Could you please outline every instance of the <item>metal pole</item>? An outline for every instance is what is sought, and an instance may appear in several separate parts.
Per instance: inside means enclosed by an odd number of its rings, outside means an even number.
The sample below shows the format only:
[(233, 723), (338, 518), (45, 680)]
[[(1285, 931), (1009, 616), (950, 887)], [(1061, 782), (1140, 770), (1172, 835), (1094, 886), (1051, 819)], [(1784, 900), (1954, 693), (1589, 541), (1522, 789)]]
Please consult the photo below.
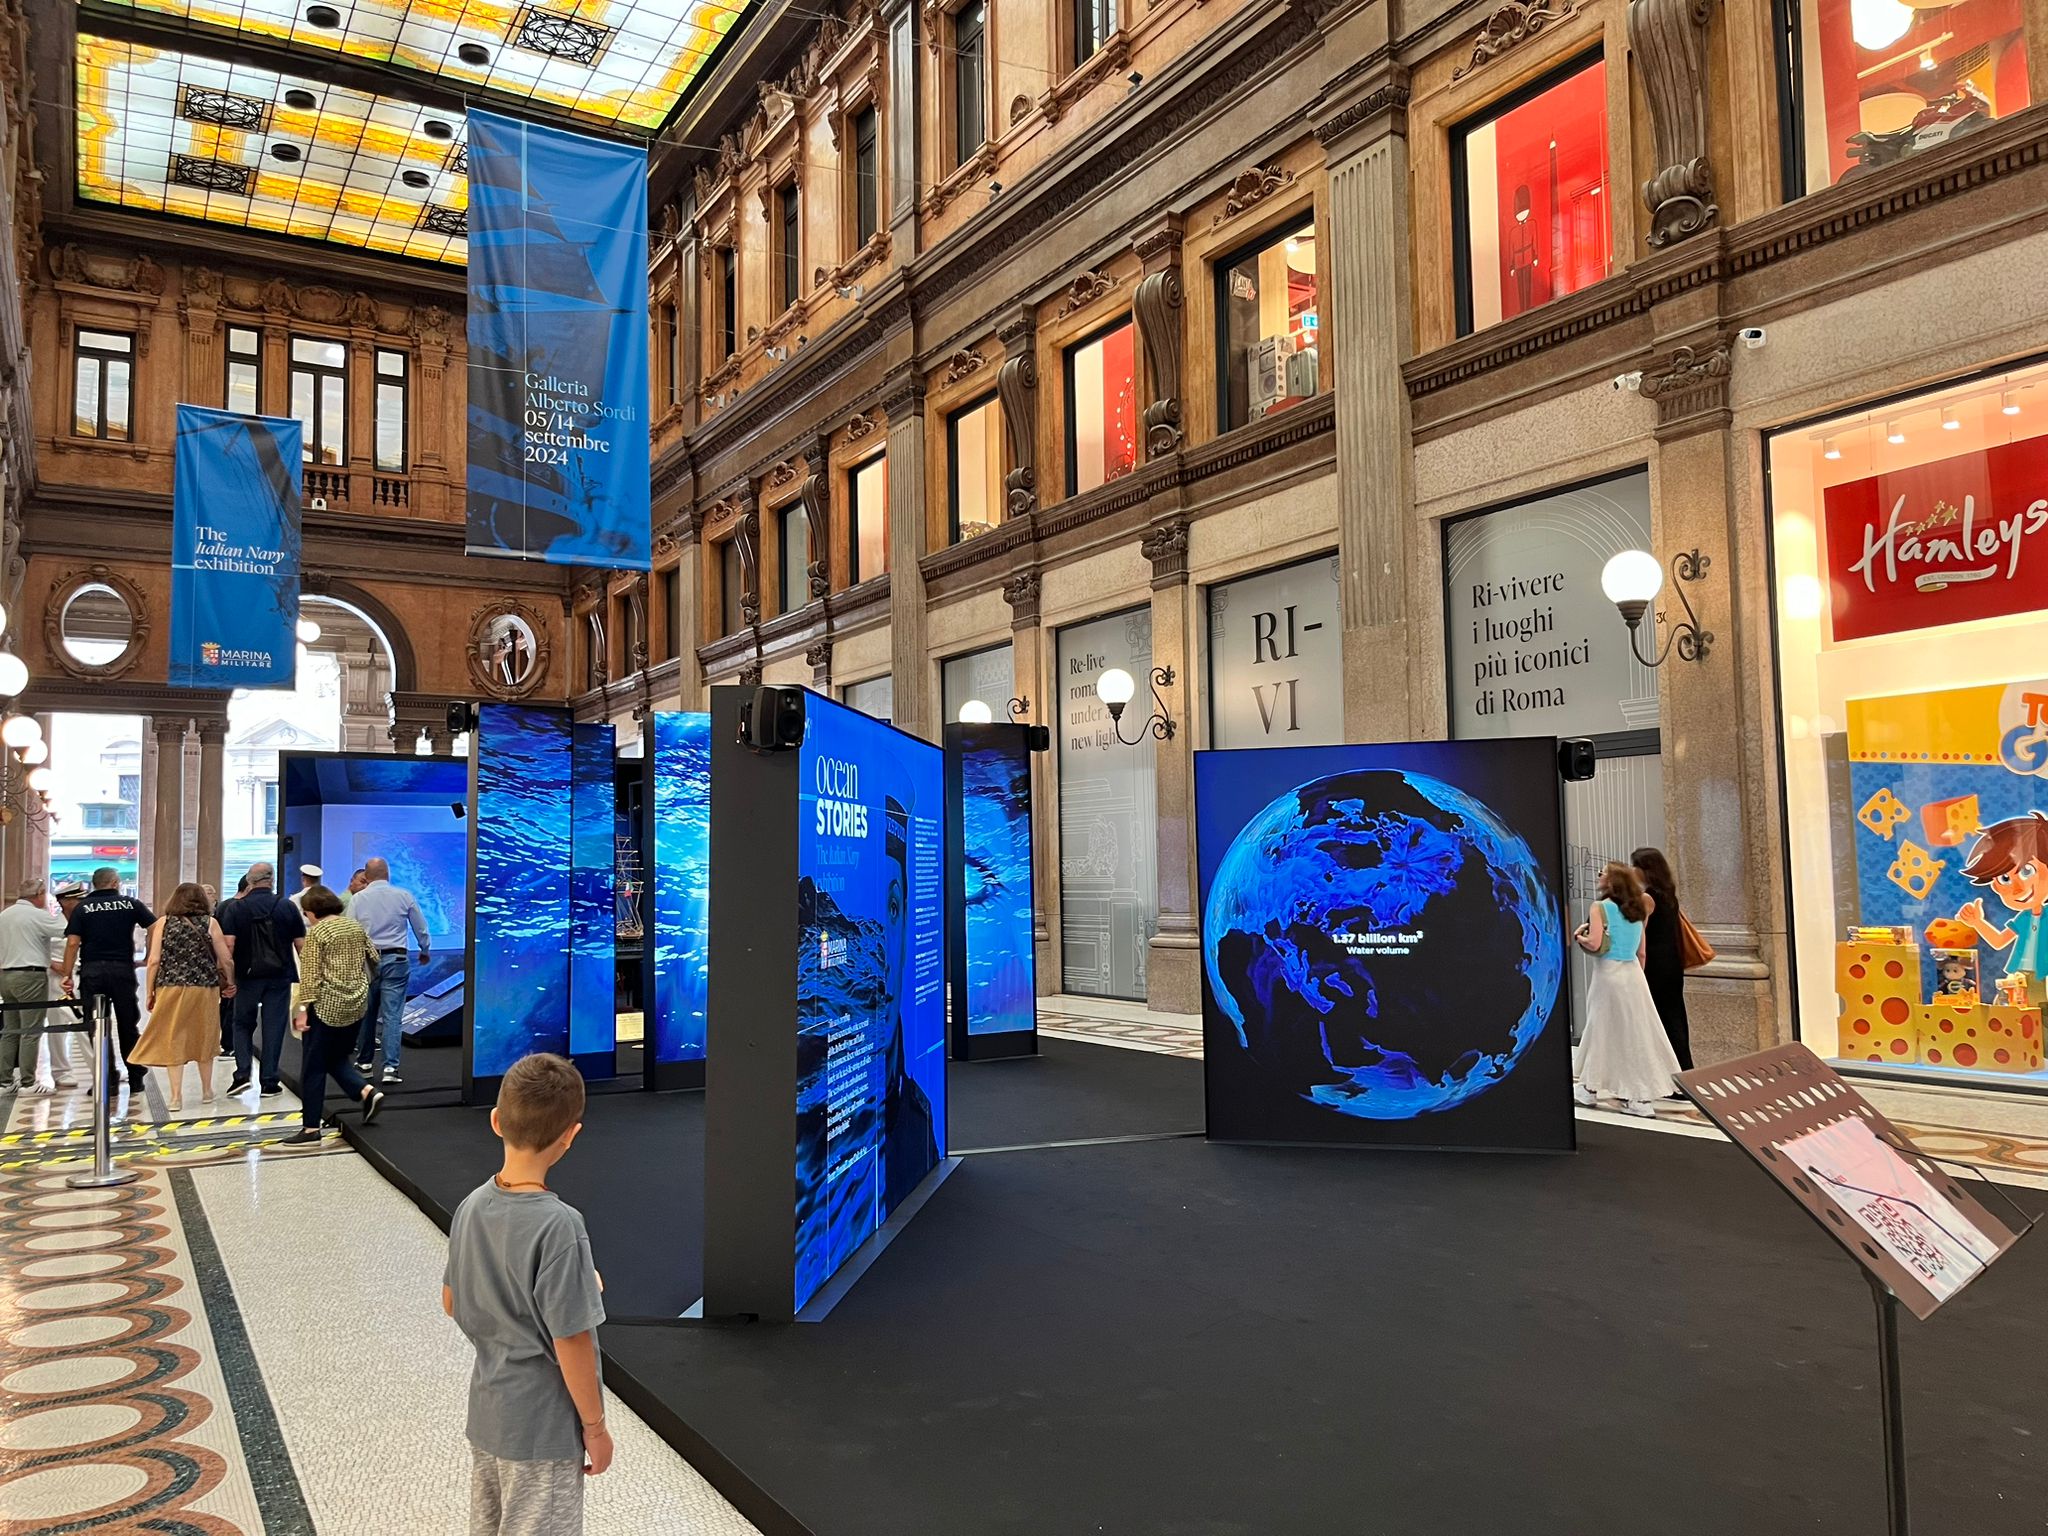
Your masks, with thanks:
[(1909, 1536), (1909, 1516), (1898, 1325), (1898, 1301), (1888, 1287), (1873, 1274), (1866, 1273), (1873, 1291), (1878, 1318), (1880, 1378), (1884, 1422), (1883, 1439), (1886, 1465), (1889, 1536)]
[(110, 1130), (111, 1088), (111, 997), (101, 993), (93, 1010), (93, 1117), (92, 1134), (93, 1164), (91, 1172), (71, 1175), (66, 1180), (68, 1187), (83, 1189), (119, 1186), (135, 1181), (139, 1175), (133, 1170), (113, 1168), (111, 1157)]

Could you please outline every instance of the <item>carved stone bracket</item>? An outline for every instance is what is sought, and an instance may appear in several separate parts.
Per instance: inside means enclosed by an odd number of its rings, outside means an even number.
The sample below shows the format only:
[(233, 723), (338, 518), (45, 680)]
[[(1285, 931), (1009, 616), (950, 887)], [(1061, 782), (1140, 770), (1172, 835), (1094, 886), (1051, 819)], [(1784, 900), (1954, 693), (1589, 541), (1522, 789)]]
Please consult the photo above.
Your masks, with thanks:
[(805, 654), (806, 664), (813, 668), (813, 686), (821, 692), (829, 690), (831, 683), (831, 670), (833, 651), (833, 642), (828, 639), (818, 641), (807, 647)]
[(1293, 185), (1295, 174), (1275, 162), (1242, 171), (1234, 181), (1223, 209), (1213, 217), (1211, 228), (1219, 228)]
[(1642, 195), (1652, 217), (1647, 243), (1656, 249), (1694, 235), (1716, 223), (1718, 216), (1709, 161), (1706, 71), (1708, 8), (1712, 0), (1629, 0), (1628, 33), (1652, 123), (1656, 164), (1662, 167), (1642, 185)]
[(821, 290), (845, 286), (871, 267), (886, 259), (892, 247), (892, 238), (887, 230), (880, 230), (836, 268), (817, 267), (814, 273), (814, 288)]
[(1577, 13), (1577, 0), (1562, 0), (1554, 5), (1544, 0), (1505, 0), (1482, 24), (1470, 60), (1453, 73), (1453, 81), (1460, 79), (1509, 51), (1544, 28), (1564, 21)]
[(857, 411), (847, 422), (845, 428), (846, 439), (849, 443), (861, 441), (876, 431), (876, 424), (871, 416)]
[(1141, 414), (1146, 456), (1153, 459), (1176, 451), (1183, 439), (1183, 409), (1180, 395), (1182, 312), (1184, 299), (1180, 265), (1181, 232), (1176, 224), (1168, 224), (1145, 235), (1136, 243), (1146, 271), (1133, 295), (1133, 308), (1144, 343), (1150, 371), (1151, 397)]
[(935, 217), (972, 184), (995, 170), (998, 158), (996, 141), (991, 139), (984, 142), (970, 159), (928, 190), (920, 204), (920, 209), (927, 218)]
[(50, 246), (47, 255), (52, 276), (61, 283), (132, 293), (146, 297), (161, 297), (166, 285), (164, 270), (146, 254), (101, 252), (72, 243)]
[(1660, 438), (1706, 429), (1726, 419), (1729, 408), (1729, 384), (1732, 356), (1730, 338), (1723, 334), (1697, 345), (1678, 345), (1658, 371), (1645, 370), (1640, 392), (1658, 405)]
[(1048, 124), (1055, 123), (1079, 100), (1104, 79), (1123, 74), (1130, 61), (1130, 34), (1120, 27), (1082, 64), (1039, 96), (1037, 104)]
[(1031, 628), (1039, 623), (1042, 580), (1037, 571), (1024, 571), (1006, 580), (1002, 589), (1004, 599), (1013, 609), (1013, 629)]
[(1014, 466), (1005, 477), (1006, 516), (1012, 520), (1026, 515), (1037, 506), (1036, 468), (1037, 368), (1035, 349), (1035, 310), (1025, 304), (997, 332), (1007, 358), (997, 374), (997, 385)]
[(979, 350), (963, 349), (955, 352), (947, 359), (944, 383), (949, 386), (959, 383), (986, 366), (986, 357)]
[(763, 674), (763, 664), (758, 655), (742, 667), (736, 679), (743, 686), (760, 686)]
[(813, 600), (823, 599), (830, 590), (829, 563), (831, 502), (829, 478), (829, 439), (822, 434), (813, 439), (807, 450), (807, 471), (800, 494), (807, 520), (806, 572), (808, 596)]
[(1185, 584), (1188, 572), (1188, 524), (1184, 518), (1175, 517), (1154, 526), (1146, 532), (1141, 541), (1141, 550), (1153, 569), (1152, 585), (1155, 590)]
[(1067, 318), (1114, 291), (1117, 286), (1116, 278), (1095, 270), (1091, 270), (1077, 277), (1069, 284), (1056, 318)]

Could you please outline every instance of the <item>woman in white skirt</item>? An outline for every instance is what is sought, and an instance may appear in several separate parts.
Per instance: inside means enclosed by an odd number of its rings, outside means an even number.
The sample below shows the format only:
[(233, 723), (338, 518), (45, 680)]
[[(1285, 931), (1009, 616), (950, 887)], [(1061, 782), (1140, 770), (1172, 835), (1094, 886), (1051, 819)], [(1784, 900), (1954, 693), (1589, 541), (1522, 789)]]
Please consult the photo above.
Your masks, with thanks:
[(1601, 1097), (1620, 1099), (1624, 1113), (1643, 1118), (1655, 1117), (1654, 1101), (1673, 1093), (1672, 1077), (1681, 1069), (1661, 1023), (1640, 959), (1645, 923), (1654, 906), (1635, 870), (1628, 863), (1608, 862), (1599, 882), (1600, 896), (1573, 937), (1580, 946), (1595, 956), (1588, 994), (1588, 1017), (1575, 1057), (1575, 1098), (1580, 1105), (1591, 1106)]

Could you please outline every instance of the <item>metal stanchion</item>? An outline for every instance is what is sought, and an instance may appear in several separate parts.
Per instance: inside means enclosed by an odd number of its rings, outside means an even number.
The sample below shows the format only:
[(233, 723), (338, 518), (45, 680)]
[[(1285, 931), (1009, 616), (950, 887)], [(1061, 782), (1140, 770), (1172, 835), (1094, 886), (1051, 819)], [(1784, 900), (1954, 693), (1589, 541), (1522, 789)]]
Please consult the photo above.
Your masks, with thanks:
[(90, 1172), (70, 1175), (66, 1181), (68, 1187), (82, 1189), (112, 1187), (135, 1181), (139, 1175), (134, 1170), (113, 1168), (111, 1157), (110, 1128), (112, 1071), (111, 998), (103, 994), (96, 998), (93, 1013), (93, 1113), (92, 1136), (93, 1165)]

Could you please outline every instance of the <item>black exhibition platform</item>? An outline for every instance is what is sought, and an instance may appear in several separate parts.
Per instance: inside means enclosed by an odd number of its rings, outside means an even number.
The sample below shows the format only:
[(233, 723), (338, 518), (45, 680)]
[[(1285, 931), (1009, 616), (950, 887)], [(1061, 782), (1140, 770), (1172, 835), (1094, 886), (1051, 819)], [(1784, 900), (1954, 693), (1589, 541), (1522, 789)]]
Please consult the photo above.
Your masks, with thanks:
[[(402, 1044), (400, 1063), (401, 1082), (387, 1090), (392, 1106), (414, 1107), (430, 1101), (443, 1106), (459, 1103), (462, 1079), (462, 1052), (458, 1041), (449, 1041), (421, 1046), (408, 1040)], [(622, 1085), (638, 1090), (644, 1051), (639, 1041), (620, 1041), (616, 1048), (616, 1078), (599, 1085), (605, 1092)], [(303, 1043), (288, 1040), (281, 1057), (280, 1076), (295, 1094), (301, 1091)], [(327, 1102), (334, 1104), (337, 1090), (330, 1081)]]
[[(1532, 1157), (1235, 1147), (1182, 1136), (971, 1154), (821, 1324), (776, 1327), (614, 1322), (603, 1329), (608, 1381), (770, 1536), (1079, 1536), (1720, 1536), (1873, 1535), (1884, 1528), (1872, 1303), (1859, 1271), (1738, 1152), (1718, 1141), (1586, 1123), (1577, 1156)], [(2047, 1235), (2030, 1238), (1931, 1323), (1903, 1325), (1916, 1536), (2038, 1536), (2048, 1503)], [(695, 1186), (692, 1094), (593, 1101), (590, 1127), (556, 1183), (588, 1211), (614, 1318), (686, 1204), (669, 1186)], [(447, 1112), (420, 1111), (351, 1138), (414, 1183), (451, 1154), (457, 1130)], [(1174, 1097), (1186, 1062), (1107, 1050), (1073, 1057), (1074, 1068), (1155, 1081), (1154, 1113)], [(439, 1178), (452, 1193), (489, 1172), (488, 1150)], [(968, 1093), (955, 1092), (954, 1142), (969, 1145)], [(633, 1212), (632, 1236), (600, 1233)], [(985, 1145), (1014, 1145), (1007, 1121)]]

